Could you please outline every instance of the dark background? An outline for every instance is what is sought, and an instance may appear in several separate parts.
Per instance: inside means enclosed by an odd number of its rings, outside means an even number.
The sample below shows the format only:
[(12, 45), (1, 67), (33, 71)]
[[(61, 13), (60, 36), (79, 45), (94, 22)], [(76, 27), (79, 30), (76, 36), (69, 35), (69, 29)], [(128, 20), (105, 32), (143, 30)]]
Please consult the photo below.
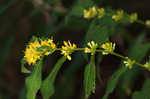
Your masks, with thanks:
[[(55, 31), (55, 29), (51, 31), (51, 29), (56, 27), (51, 27), (50, 23), (52, 18), (51, 10), (49, 10), (49, 5), (40, 6), (44, 0), (0, 0), (0, 99), (25, 99), (25, 87), (24, 82), (26, 74), (21, 73), (21, 66), (20, 61), (24, 55), (25, 44), (26, 45), (33, 35), (40, 36), (44, 34), (41, 33), (45, 33), (44, 35), (49, 35), (50, 32), (55, 32), (58, 34), (53, 34), (57, 41), (67, 40), (70, 39), (75, 42), (79, 43), (84, 35), (86, 30), (79, 28), (65, 28), (59, 31)], [(83, 71), (83, 67), (77, 69), (73, 74), (72, 78), (67, 77), (67, 81), (63, 78), (64, 70), (69, 66), (65, 66), (60, 72), (56, 81), (61, 81), (58, 79), (61, 79), (62, 84), (58, 84), (61, 86), (62, 85), (64, 89), (59, 89), (59, 94), (57, 93), (54, 95), (55, 99), (66, 99), (79, 99), (82, 93), (82, 87)], [(115, 9), (122, 9), (126, 12), (130, 13), (132, 12), (136, 12), (139, 14), (139, 18), (142, 20), (150, 19), (150, 0), (96, 0), (99, 4), (99, 2), (105, 7), (109, 6)], [(116, 68), (109, 66), (112, 64), (119, 64), (119, 59), (115, 57), (111, 56), (109, 57), (105, 57), (101, 64), (101, 69), (102, 73), (103, 83), (98, 82), (96, 87), (96, 94), (92, 95), (91, 99), (101, 99), (100, 97), (104, 95), (104, 90), (105, 90), (108, 78), (113, 73)], [(55, 64), (57, 57), (57, 53), (47, 58), (44, 65), (43, 74), (43, 78), (48, 74), (50, 69)], [(143, 30), (144, 26), (139, 24), (134, 25), (130, 24), (125, 27), (128, 32), (131, 36), (135, 37)], [(72, 5), (76, 0), (61, 0), (57, 6), (62, 12), (71, 9)], [(110, 99), (115, 99), (115, 93), (111, 95)], [(149, 33), (145, 42), (149, 42)], [(68, 88), (66, 83), (71, 82), (68, 84), (73, 84)], [(61, 21), (61, 16), (58, 21), (55, 22), (56, 25), (59, 20)], [(122, 45), (123, 49), (127, 45)], [(66, 63), (64, 64), (68, 65), (71, 63)], [(37, 96), (40, 98), (40, 94)], [(106, 61), (110, 61), (109, 63)]]

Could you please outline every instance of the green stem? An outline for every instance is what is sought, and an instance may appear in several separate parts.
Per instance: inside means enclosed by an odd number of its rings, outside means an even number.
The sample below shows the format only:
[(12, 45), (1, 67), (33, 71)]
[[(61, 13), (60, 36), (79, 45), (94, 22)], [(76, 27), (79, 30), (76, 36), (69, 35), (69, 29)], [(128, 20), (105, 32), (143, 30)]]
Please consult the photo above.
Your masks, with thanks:
[[(129, 58), (114, 52), (110, 52), (110, 54), (121, 58), (125, 60), (129, 59)], [(86, 49), (84, 48), (78, 48), (74, 49), (74, 51), (84, 51)], [(141, 67), (144, 67), (144, 65), (136, 61), (133, 63)], [(94, 52), (101, 52), (101, 53), (105, 50), (99, 49), (98, 49)], [(58, 48), (55, 50), (57, 50), (61, 51), (62, 49), (63, 48)], [(90, 58), (93, 60), (94, 60), (94, 54), (93, 56), (92, 54), (93, 57)], [(131, 58), (130, 60), (132, 60)]]

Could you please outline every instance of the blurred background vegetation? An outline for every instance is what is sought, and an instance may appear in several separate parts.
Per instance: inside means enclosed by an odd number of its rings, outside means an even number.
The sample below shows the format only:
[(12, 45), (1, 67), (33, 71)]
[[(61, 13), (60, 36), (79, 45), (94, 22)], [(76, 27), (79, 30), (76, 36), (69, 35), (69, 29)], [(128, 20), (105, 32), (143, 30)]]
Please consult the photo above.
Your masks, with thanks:
[[(86, 34), (87, 31), (91, 31), (86, 28), (89, 27), (89, 21), (85, 20), (82, 15), (83, 13), (83, 8), (87, 8), (93, 5), (93, 1), (97, 6), (107, 8), (118, 9), (122, 9), (126, 12), (130, 13), (132, 12), (136, 12), (139, 14), (139, 18), (143, 20), (150, 19), (150, 11), (149, 13), (150, 5), (149, 7), (150, 1), (148, 0), (0, 0), (0, 54), (0, 99), (25, 99), (25, 95), (26, 91), (24, 83), (24, 78), (28, 75), (21, 73), (21, 67), (20, 60), (24, 55), (23, 51), (24, 51), (26, 45), (33, 35), (40, 37), (49, 37), (53, 35), (56, 41), (70, 40), (76, 43), (82, 47), (84, 38), (89, 38)], [(117, 46), (116, 51), (124, 55), (128, 55), (128, 51), (131, 57), (133, 57), (139, 61), (143, 62), (144, 56), (148, 57), (149, 53), (149, 48), (147, 48), (143, 51), (143, 46), (139, 43), (150, 42), (150, 33), (149, 29), (144, 26), (140, 24), (116, 24), (110, 21), (106, 19), (104, 23), (110, 25), (105, 28), (111, 27), (109, 31), (103, 28), (97, 31), (112, 32), (110, 37), (111, 41), (116, 42)], [(84, 67), (87, 62), (86, 59), (83, 59), (83, 55), (80, 52), (73, 56), (73, 61), (64, 63), (64, 66), (59, 73), (56, 82), (56, 92), (52, 99), (81, 99), (83, 92), (83, 86), (82, 84)], [(150, 77), (150, 73), (146, 71), (135, 69), (135, 71), (128, 73), (127, 77), (121, 78), (124, 79), (120, 81), (120, 86), (117, 86), (117, 90), (116, 90), (110, 95), (109, 99), (122, 99), (131, 98), (130, 94), (136, 90), (144, 89), (143, 85), (144, 81)], [(105, 56), (102, 60), (97, 59), (97, 61), (101, 61), (101, 63), (97, 65), (100, 66), (100, 71), (102, 82), (97, 81), (96, 89), (96, 93), (91, 95), (90, 99), (100, 99), (104, 95), (107, 84), (108, 79), (119, 66), (120, 62), (120, 59), (116, 57), (110, 55), (109, 57)], [(43, 68), (43, 78), (47, 76), (57, 59), (60, 55), (56, 53), (46, 59)], [(150, 85), (147, 84), (150, 80), (146, 80), (146, 85), (144, 86), (150, 87)], [(39, 93), (37, 99), (42, 99)], [(137, 55), (137, 50), (141, 52), (141, 53)], [(132, 98), (137, 99), (135, 94)], [(138, 55), (142, 58), (140, 60)], [(134, 46), (134, 48), (130, 47)]]

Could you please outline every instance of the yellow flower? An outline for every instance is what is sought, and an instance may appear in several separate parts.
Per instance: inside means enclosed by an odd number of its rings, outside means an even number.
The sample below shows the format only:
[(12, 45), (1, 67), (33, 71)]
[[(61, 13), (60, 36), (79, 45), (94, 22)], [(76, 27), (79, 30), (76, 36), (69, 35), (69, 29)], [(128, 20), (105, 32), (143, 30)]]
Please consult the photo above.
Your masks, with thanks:
[(53, 49), (56, 48), (56, 44), (52, 43), (51, 46)]
[(50, 54), (47, 50), (47, 52), (45, 52), (45, 55), (48, 56)]
[(98, 9), (97, 10), (98, 14), (98, 18), (101, 19), (105, 14), (104, 8), (100, 8)]
[(84, 18), (89, 19), (90, 19), (96, 16), (97, 14), (97, 10), (95, 6), (91, 7), (93, 8), (89, 8), (89, 10), (84, 9)]
[(49, 43), (53, 43), (53, 38), (49, 39), (46, 41)]
[(129, 17), (129, 21), (132, 23), (134, 23), (138, 18), (138, 17), (137, 13), (132, 13)]
[(123, 10), (120, 10), (116, 12), (117, 13), (113, 15), (112, 18), (113, 19), (116, 21), (119, 21), (123, 16)]
[(85, 9), (84, 10), (84, 18), (89, 19), (92, 17), (90, 16), (91, 14), (91, 12)]
[(130, 59), (127, 57), (126, 56), (127, 60), (122, 62), (126, 65), (124, 66), (129, 67), (127, 68), (132, 69), (133, 65), (135, 62), (135, 61)]
[(38, 52), (37, 49), (38, 48), (42, 46), (40, 44), (37, 40), (35, 41), (34, 42), (29, 44), (30, 45), (26, 48), (25, 53), (24, 59), (25, 58), (29, 65), (34, 64), (35, 64), (35, 63), (39, 58), (40, 60), (41, 55), (42, 57), (41, 53)]
[(147, 61), (144, 65), (145, 68), (149, 71), (150, 71), (150, 60), (148, 63)]
[(111, 42), (107, 43), (105, 43), (100, 46), (105, 50), (101, 53), (104, 55), (106, 55), (114, 51), (115, 49), (115, 42), (114, 44)]
[(92, 17), (95, 17), (97, 14), (97, 8), (94, 6), (91, 8), (90, 9), (92, 13)]
[(41, 40), (41, 46), (50, 46), (49, 42), (46, 40)]
[(45, 53), (43, 54), (47, 56), (52, 53), (56, 50), (56, 45), (53, 41), (53, 39), (49, 39), (45, 40), (41, 40), (41, 50), (42, 52), (40, 53)]
[(147, 27), (150, 27), (150, 20), (146, 20), (145, 24), (146, 24)]
[(29, 47), (34, 47), (32, 48), (40, 47), (41, 46), (39, 42), (40, 41), (35, 40), (35, 41), (29, 44)]
[[(84, 49), (85, 53), (91, 53), (91, 55), (94, 55), (97, 47), (98, 47), (98, 44), (93, 41), (90, 42), (89, 41), (87, 45), (89, 46)], [(89, 48), (88, 49), (88, 47), (89, 47)]]
[(71, 58), (70, 54), (77, 48), (76, 44), (73, 43), (72, 45), (69, 40), (67, 43), (66, 41), (62, 42), (64, 43), (64, 45), (63, 47), (62, 45), (61, 54), (67, 57), (69, 61), (70, 59), (71, 61)]

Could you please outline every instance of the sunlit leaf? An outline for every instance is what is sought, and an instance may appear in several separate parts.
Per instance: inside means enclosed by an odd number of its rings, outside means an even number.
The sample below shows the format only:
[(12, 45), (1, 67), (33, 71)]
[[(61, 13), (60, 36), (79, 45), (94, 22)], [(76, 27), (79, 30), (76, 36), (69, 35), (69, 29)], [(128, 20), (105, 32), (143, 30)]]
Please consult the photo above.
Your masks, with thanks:
[(64, 55), (63, 57), (59, 59), (54, 67), (48, 76), (43, 82), (40, 90), (41, 90), (42, 95), (44, 98), (45, 99), (49, 99), (54, 93), (55, 92), (54, 83), (56, 76), (63, 63), (66, 61), (66, 57)]
[(94, 5), (94, 2), (91, 0), (77, 0), (73, 6), (72, 9), (69, 14), (71, 15), (80, 17), (83, 16), (83, 10), (88, 8)]
[(34, 66), (34, 69), (30, 75), (30, 76), (26, 78), (25, 82), (27, 91), (27, 95), (26, 98), (29, 99), (35, 99), (36, 95), (36, 94), (40, 88), (41, 84), (42, 80), (41, 82), (42, 78), (41, 80), (42, 76), (41, 78), (42, 68), (42, 60), (38, 61)]
[(94, 57), (96, 56), (92, 55), (91, 58), (90, 63), (86, 65), (84, 73), (84, 83), (85, 93), (85, 97), (86, 99), (92, 94), (90, 93), (95, 93), (95, 88), (96, 74), (95, 60)]
[(103, 95), (103, 99), (107, 99), (109, 94), (112, 93), (116, 86), (119, 80), (119, 79), (126, 70), (128, 68), (124, 67), (120, 67), (116, 72), (115, 70), (115, 73), (110, 77), (108, 82), (107, 85), (106, 91), (104, 97)]

